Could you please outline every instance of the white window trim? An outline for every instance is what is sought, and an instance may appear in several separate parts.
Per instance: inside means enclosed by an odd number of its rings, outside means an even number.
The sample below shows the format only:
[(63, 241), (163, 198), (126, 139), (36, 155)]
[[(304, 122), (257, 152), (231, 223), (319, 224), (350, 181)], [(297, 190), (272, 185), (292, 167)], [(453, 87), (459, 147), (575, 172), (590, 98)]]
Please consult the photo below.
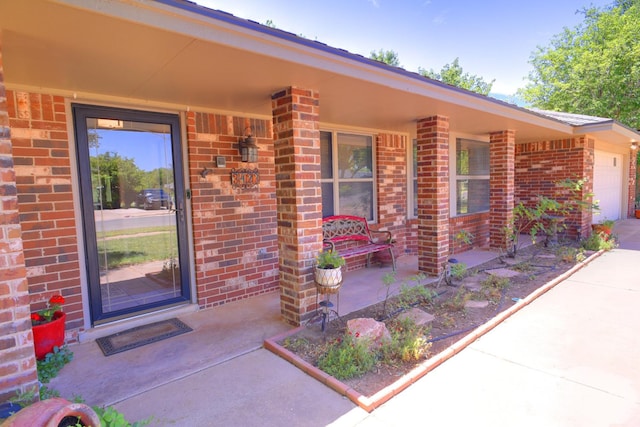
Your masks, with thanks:
[[(414, 167), (413, 150), (414, 144), (417, 144), (417, 137), (413, 136), (408, 138), (407, 151), (407, 219), (414, 219), (418, 217), (414, 213), (416, 207), (414, 203), (415, 196), (414, 191), (414, 171)], [(417, 172), (415, 178), (417, 181)]]
[[(490, 139), (488, 135), (476, 135), (460, 133), (450, 133), (449, 138), (449, 154), (450, 188), (450, 218), (461, 216), (474, 215), (472, 214), (457, 214), (457, 207), (456, 186), (458, 178), (456, 164), (456, 140), (459, 138), (489, 143)], [(489, 175), (485, 176), (473, 176), (474, 178), (481, 179), (490, 179)], [(479, 211), (473, 214), (481, 213)]]
[[(333, 186), (333, 199), (334, 209), (340, 212), (339, 195), (339, 182), (368, 182), (372, 180), (372, 184), (373, 198), (372, 202), (373, 218), (367, 223), (374, 224), (378, 223), (377, 194), (377, 163), (376, 159), (377, 149), (376, 137), (377, 133), (374, 133), (353, 129), (354, 128), (322, 127), (319, 132), (326, 132), (331, 134), (332, 152), (332, 164), (333, 178), (329, 179), (320, 178), (320, 183), (325, 183), (332, 182)], [(339, 168), (338, 161), (338, 133), (370, 137), (372, 144), (372, 178), (362, 179), (364, 178), (352, 178), (339, 180), (336, 174)]]

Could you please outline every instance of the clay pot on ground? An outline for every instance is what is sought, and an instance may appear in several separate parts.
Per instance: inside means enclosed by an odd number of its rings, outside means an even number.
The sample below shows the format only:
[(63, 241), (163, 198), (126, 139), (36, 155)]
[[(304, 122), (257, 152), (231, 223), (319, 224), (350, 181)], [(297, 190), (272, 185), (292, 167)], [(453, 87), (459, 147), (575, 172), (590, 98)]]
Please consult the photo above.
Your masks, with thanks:
[(81, 403), (72, 403), (65, 399), (61, 398), (52, 398), (37, 402), (19, 411), (4, 421), (2, 427), (17, 427), (21, 426), (38, 427), (63, 427), (74, 426), (78, 423), (83, 426), (100, 426), (101, 424), (99, 417), (89, 406)]

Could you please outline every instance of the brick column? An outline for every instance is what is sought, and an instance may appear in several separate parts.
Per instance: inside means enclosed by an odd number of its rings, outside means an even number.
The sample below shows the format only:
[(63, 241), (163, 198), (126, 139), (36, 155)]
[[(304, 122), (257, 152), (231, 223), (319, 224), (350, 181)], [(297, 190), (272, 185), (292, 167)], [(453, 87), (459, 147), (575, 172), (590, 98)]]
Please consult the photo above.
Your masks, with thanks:
[(490, 247), (500, 249), (507, 249), (505, 229), (510, 223), (513, 217), (515, 186), (515, 131), (507, 130), (490, 133)]
[(322, 204), (320, 178), (319, 94), (314, 91), (290, 87), (272, 95), (272, 102), (276, 185), (280, 291), (282, 316), (289, 323), (297, 325), (315, 309), (316, 291), (313, 277), (315, 258), (322, 247)]
[(629, 176), (628, 197), (627, 216), (630, 218), (635, 216), (635, 207), (636, 187), (637, 167), (637, 163), (638, 149), (634, 150), (630, 150), (629, 172)]
[(17, 191), (12, 150), (7, 103), (3, 72), (1, 42), (0, 33), (0, 403), (9, 398), (37, 387), (37, 376), (32, 334), (31, 330), (29, 297), (18, 209)]
[(449, 253), (449, 219), (450, 215), (449, 190), (449, 118), (442, 116), (435, 116), (419, 120), (417, 124), (418, 220), (418, 266), (420, 271), (435, 275), (440, 273)]

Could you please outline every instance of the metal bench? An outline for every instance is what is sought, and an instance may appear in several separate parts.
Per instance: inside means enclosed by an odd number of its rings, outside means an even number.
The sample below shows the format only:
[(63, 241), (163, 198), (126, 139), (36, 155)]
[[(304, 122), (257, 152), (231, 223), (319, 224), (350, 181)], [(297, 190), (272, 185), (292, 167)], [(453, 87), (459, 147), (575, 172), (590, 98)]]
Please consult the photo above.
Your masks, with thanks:
[[(366, 264), (369, 268), (371, 254), (382, 251), (388, 250), (390, 254), (394, 272), (397, 268), (393, 251), (394, 246), (391, 232), (387, 231), (382, 231), (370, 230), (366, 219), (361, 217), (345, 215), (337, 215), (323, 218), (323, 244), (331, 249), (335, 250), (336, 243), (347, 242), (357, 242), (361, 244), (340, 249), (339, 253), (346, 259), (361, 255), (367, 255)], [(377, 239), (373, 239), (372, 234), (381, 234), (383, 238)]]

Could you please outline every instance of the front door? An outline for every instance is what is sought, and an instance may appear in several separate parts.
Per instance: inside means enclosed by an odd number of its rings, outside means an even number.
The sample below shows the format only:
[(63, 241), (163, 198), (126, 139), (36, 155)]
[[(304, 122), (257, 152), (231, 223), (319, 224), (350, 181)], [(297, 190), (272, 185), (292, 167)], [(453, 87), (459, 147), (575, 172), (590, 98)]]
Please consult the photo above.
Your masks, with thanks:
[(83, 105), (73, 105), (78, 158), (92, 323), (98, 324), (190, 301), (189, 268), (184, 209), (184, 194), (179, 119), (176, 115)]

